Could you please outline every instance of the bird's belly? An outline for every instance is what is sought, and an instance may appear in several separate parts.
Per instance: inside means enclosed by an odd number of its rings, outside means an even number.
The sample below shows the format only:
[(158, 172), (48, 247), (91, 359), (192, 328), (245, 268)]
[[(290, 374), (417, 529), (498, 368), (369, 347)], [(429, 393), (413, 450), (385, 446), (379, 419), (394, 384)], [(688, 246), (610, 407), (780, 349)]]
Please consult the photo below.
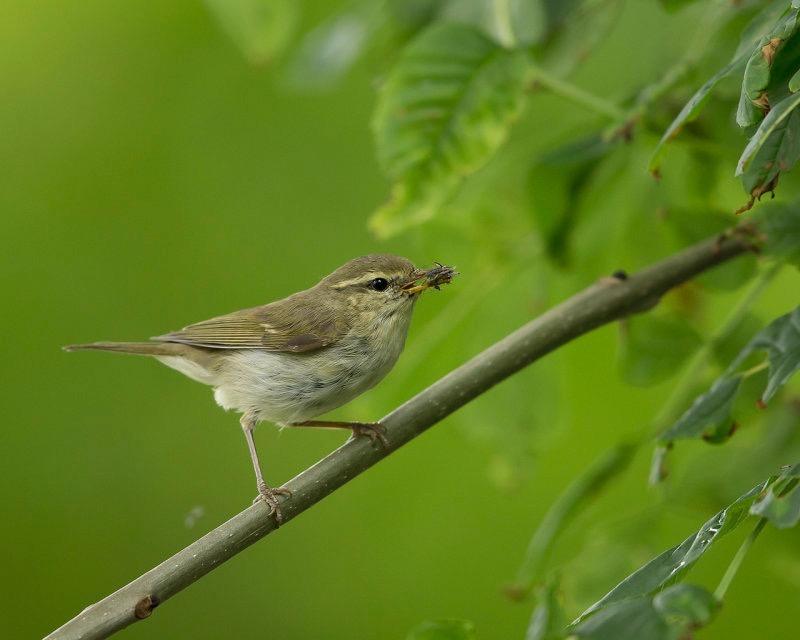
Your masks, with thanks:
[(345, 404), (379, 382), (393, 366), (400, 350), (372, 349), (367, 340), (355, 343), (350, 342), (346, 348), (335, 346), (322, 351), (309, 354), (276, 353), (259, 350), (244, 350), (232, 352), (226, 359), (215, 392), (215, 399), (223, 408), (256, 412), (260, 419), (280, 424), (289, 424), (311, 419)]

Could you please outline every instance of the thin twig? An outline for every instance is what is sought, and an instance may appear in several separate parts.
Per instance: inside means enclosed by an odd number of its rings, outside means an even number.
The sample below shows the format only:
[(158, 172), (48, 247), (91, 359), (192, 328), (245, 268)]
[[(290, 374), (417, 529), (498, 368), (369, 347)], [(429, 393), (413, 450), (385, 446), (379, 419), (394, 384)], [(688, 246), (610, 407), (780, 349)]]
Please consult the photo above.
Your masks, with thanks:
[[(366, 439), (352, 439), (284, 485), (293, 495), (281, 504), (284, 520), (289, 521), (388, 455), (490, 388), (551, 351), (585, 333), (627, 315), (652, 308), (665, 292), (704, 271), (751, 249), (753, 239), (745, 232), (734, 230), (688, 248), (627, 278), (604, 278), (507, 336), (450, 373), (389, 414), (381, 421), (386, 428), (389, 444), (386, 449), (373, 447)], [(265, 505), (257, 502), (162, 563), (84, 611), (48, 636), (50, 640), (103, 638), (151, 614), (153, 609), (261, 538), (275, 530), (276, 526)]]

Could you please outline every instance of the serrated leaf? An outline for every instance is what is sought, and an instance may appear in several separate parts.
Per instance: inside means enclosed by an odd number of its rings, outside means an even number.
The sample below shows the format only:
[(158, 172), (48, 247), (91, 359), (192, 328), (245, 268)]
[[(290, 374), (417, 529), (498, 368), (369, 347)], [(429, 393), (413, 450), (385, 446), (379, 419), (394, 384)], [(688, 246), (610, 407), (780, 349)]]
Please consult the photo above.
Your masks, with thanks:
[(775, 527), (782, 529), (794, 527), (800, 520), (800, 475), (800, 465), (795, 465), (783, 471), (780, 476), (756, 502), (750, 508), (750, 514), (767, 518)]
[(651, 157), (648, 168), (651, 173), (657, 174), (660, 167), (661, 158), (665, 150), (665, 145), (678, 135), (683, 126), (697, 118), (709, 97), (712, 90), (725, 78), (744, 63), (745, 59), (743, 56), (736, 59), (724, 67), (702, 85), (689, 100), (669, 126), (659, 141)]
[(680, 319), (649, 315), (631, 317), (623, 324), (618, 354), (618, 364), (621, 374), (625, 381), (632, 385), (643, 386), (655, 384), (668, 378), (675, 373), (686, 360), (701, 344), (701, 337), (688, 323)]
[(590, 607), (580, 616), (579, 621), (615, 603), (650, 594), (676, 582), (720, 539), (732, 531), (748, 516), (750, 508), (762, 492), (774, 482), (774, 477), (760, 483), (704, 523), (697, 532), (688, 537), (680, 544), (664, 552), (627, 577), (602, 598)]
[(298, 3), (293, 0), (205, 0), (207, 7), (246, 57), (248, 61), (254, 64), (262, 64), (268, 62), (282, 52), (292, 37), (299, 15)]
[(674, 425), (659, 436), (659, 442), (666, 443), (681, 439), (702, 438), (712, 442), (718, 442), (730, 436), (732, 432), (733, 422), (731, 416), (731, 410), (741, 382), (741, 376), (719, 378), (708, 392), (698, 397), (691, 406)]
[(381, 89), (373, 125), (379, 159), (386, 172), (394, 181), (391, 200), (372, 216), (369, 227), (380, 236), (386, 237), (431, 218), (439, 207), (451, 197), (465, 178), (485, 164), (506, 139), (509, 129), (521, 106), (530, 69), (525, 52), (504, 49), (468, 25), (442, 23), (435, 25), (423, 33), (408, 46)]
[(741, 353), (732, 366), (737, 366), (750, 354), (756, 351), (765, 350), (768, 356), (769, 366), (767, 385), (761, 397), (762, 403), (767, 403), (792, 375), (800, 369), (800, 306), (790, 313), (776, 319), (754, 337)]
[(422, 623), (414, 629), (406, 636), (406, 640), (473, 640), (477, 637), (474, 624), (466, 620), (438, 620), (434, 621), (427, 621)]

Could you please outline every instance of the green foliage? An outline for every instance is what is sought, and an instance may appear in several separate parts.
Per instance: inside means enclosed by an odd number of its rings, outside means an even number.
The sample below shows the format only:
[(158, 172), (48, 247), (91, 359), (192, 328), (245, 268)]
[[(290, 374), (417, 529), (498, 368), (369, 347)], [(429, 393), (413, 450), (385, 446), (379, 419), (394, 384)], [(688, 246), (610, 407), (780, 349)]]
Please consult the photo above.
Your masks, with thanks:
[(766, 386), (761, 394), (760, 403), (766, 404), (800, 367), (800, 306), (791, 313), (777, 319), (755, 335), (736, 357), (725, 372), (711, 387), (709, 391), (699, 396), (677, 422), (659, 436), (659, 442), (666, 443), (681, 439), (701, 438), (709, 442), (715, 443), (723, 441), (732, 435), (735, 425), (731, 417), (732, 409), (743, 379), (753, 371), (760, 370), (760, 366), (744, 372), (739, 369), (752, 353), (767, 351), (769, 370)]
[(406, 640), (473, 640), (477, 637), (475, 631), (474, 623), (464, 620), (440, 620), (438, 621), (427, 621), (422, 623), (416, 627), (406, 636)]
[[(774, 191), (780, 174), (790, 170), (800, 158), (800, 118), (795, 111), (800, 103), (795, 95), (797, 80), (793, 81), (800, 58), (800, 40), (796, 36), (800, 20), (800, 10), (792, 3), (771, 2), (766, 4), (743, 32), (741, 42), (732, 61), (709, 79), (686, 104), (664, 133), (650, 161), (650, 170), (658, 174), (665, 144), (674, 138), (685, 124), (697, 118), (705, 105), (712, 90), (725, 78), (744, 65), (736, 119), (739, 126), (747, 128), (760, 123), (742, 152), (736, 168), (736, 175), (741, 177), (744, 188), (751, 198), (739, 211), (747, 210), (766, 193)], [(782, 9), (776, 19), (776, 9)]]
[[(226, 620), (230, 636), (251, 637), (270, 624), (285, 637), (397, 636), (432, 615), (463, 616), (475, 622), (429, 622), (416, 631), (426, 637), (490, 637), (562, 638), (575, 614), (686, 531), (691, 513), (712, 513), (779, 464), (800, 457), (793, 324), (782, 325), (755, 349), (752, 337), (796, 301), (800, 261), (799, 177), (796, 169), (800, 40), (794, 3), (785, 0), (387, 0), (269, 0), (118, 4), (90, 0), (75, 11), (12, 0), (4, 13), (3, 78), (10, 99), (1, 103), (4, 229), (15, 244), (2, 270), (7, 298), (34, 312), (5, 314), (8, 376), (4, 404), (8, 519), (1, 543), (24, 552), (8, 556), (3, 600), (15, 613), (12, 637), (41, 637), (81, 603), (55, 599), (44, 607), (25, 596), (34, 582), (73, 596), (75, 584), (106, 585), (110, 553), (124, 579), (152, 561), (153, 549), (175, 549), (249, 501), (250, 473), (237, 430), (199, 387), (146, 364), (87, 358), (67, 363), (56, 346), (77, 339), (143, 337), (304, 288), (350, 256), (383, 251), (459, 265), (464, 277), (456, 289), (420, 302), (404, 354), (388, 380), (341, 410), (342, 419), (376, 419), (480, 350), (575, 292), (621, 268), (630, 273), (733, 226), (744, 188), (755, 198), (781, 182), (776, 202), (748, 215), (755, 252), (711, 271), (666, 296), (658, 309), (626, 319), (621, 341), (614, 326), (585, 337), (488, 392), (424, 439), (336, 496), (336, 506), (300, 518), (253, 557), (211, 577), (220, 593), (242, 592)], [(784, 526), (796, 523), (800, 497), (792, 474), (722, 511), (725, 515), (624, 580), (611, 602), (583, 620), (581, 633), (621, 637), (645, 626), (667, 636), (707, 624), (716, 605), (707, 592), (674, 580), (702, 554), (705, 579), (729, 561), (717, 538), (743, 519)], [(757, 616), (765, 638), (792, 635), (789, 611), (797, 599), (791, 540), (775, 534), (752, 574), (702, 637), (745, 638)], [(266, 426), (257, 433), (271, 482), (288, 478), (341, 443), (341, 434), (285, 430), (280, 436)], [(693, 447), (667, 485), (649, 493), (639, 452), (667, 429), (657, 451), (665, 456), (674, 436), (724, 440), (736, 421), (742, 429), (725, 448)], [(202, 593), (159, 617), (161, 636), (217, 637)], [(528, 604), (510, 604), (498, 596), (500, 577), (523, 555), (511, 594)], [(59, 407), (51, 430), (34, 406)], [(771, 386), (782, 389), (762, 411), (754, 403)], [(207, 514), (188, 532), (181, 528), (185, 512)], [(65, 570), (64, 547), (82, 559)], [(393, 197), (367, 227), (367, 214), (388, 198)], [(291, 615), (298, 600), (315, 616)], [(147, 512), (128, 507), (147, 494)], [(746, 348), (754, 348), (736, 368), (726, 371)], [(76, 527), (58, 527), (78, 510)], [(206, 427), (189, 438), (186, 424)]]
[(522, 51), (508, 50), (492, 41), (470, 26), (444, 22), (424, 32), (406, 48), (381, 89), (373, 124), (379, 160), (394, 182), (391, 200), (372, 217), (369, 225), (378, 235), (387, 236), (431, 218), (453, 194), (465, 177), (484, 165), (507, 137), (510, 126), (520, 109), (529, 73), (528, 56)]
[(750, 508), (750, 513), (767, 519), (776, 527), (780, 529), (795, 527), (800, 520), (800, 474), (800, 465), (795, 465), (784, 470), (777, 481), (772, 484)]
[(795, 110), (800, 103), (800, 94), (794, 94), (785, 98), (773, 106), (745, 147), (737, 165), (736, 175), (741, 176), (746, 190), (757, 197), (765, 191), (771, 190), (780, 173), (791, 168), (800, 157), (800, 114)]
[(611, 604), (587, 619), (570, 628), (570, 637), (584, 638), (594, 640), (638, 640), (644, 638), (651, 640), (679, 640), (686, 637), (698, 628), (705, 626), (712, 620), (719, 607), (719, 603), (710, 592), (699, 586), (687, 584), (679, 584), (667, 588), (651, 598), (644, 596)]
[(774, 478), (760, 483), (709, 519), (693, 534), (688, 537), (681, 543), (667, 550), (628, 576), (598, 601), (583, 612), (578, 620), (582, 620), (612, 605), (632, 599), (653, 594), (677, 582), (691, 569), (693, 565), (721, 539), (733, 531), (748, 516), (750, 507), (754, 504), (762, 492), (774, 482)]
[[(754, 487), (705, 523), (699, 530), (681, 543), (658, 556), (626, 578), (600, 600), (590, 607), (566, 629), (566, 634), (586, 638), (602, 639), (621, 638), (661, 638), (678, 640), (690, 632), (711, 622), (721, 604), (716, 596), (699, 586), (678, 582), (709, 549), (751, 515), (767, 519), (780, 529), (795, 526), (800, 519), (800, 501), (797, 488), (800, 477), (800, 465), (794, 465)], [(723, 587), (738, 568), (744, 555), (760, 529), (760, 525), (741, 548), (724, 577), (717, 595), (725, 592)]]
[(698, 117), (715, 87), (730, 74), (743, 64), (743, 58), (739, 58), (725, 66), (702, 85), (684, 106), (663, 134), (651, 157), (648, 169), (656, 176), (660, 173), (662, 156), (665, 151), (665, 145), (677, 136), (683, 127)]
[(731, 418), (732, 407), (742, 379), (742, 375), (735, 375), (721, 378), (714, 383), (709, 391), (698, 397), (687, 411), (677, 422), (660, 436), (660, 440), (665, 443), (672, 442), (679, 439), (702, 438), (708, 442), (715, 443), (722, 442), (733, 434), (735, 426)]

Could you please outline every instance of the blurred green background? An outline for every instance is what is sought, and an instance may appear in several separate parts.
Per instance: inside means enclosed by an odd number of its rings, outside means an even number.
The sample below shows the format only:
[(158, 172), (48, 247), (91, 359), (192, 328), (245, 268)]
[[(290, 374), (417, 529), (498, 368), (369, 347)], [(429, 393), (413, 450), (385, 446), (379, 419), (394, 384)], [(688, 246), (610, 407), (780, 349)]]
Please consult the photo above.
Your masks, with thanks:
[[(0, 590), (6, 638), (40, 637), (243, 508), (254, 496), (252, 473), (237, 418), (216, 408), (209, 390), (147, 359), (60, 351), (63, 344), (101, 339), (142, 339), (211, 316), (269, 301), (310, 285), (350, 257), (371, 252), (396, 252), (424, 265), (436, 260), (457, 265), (463, 276), (419, 305), (405, 354), (381, 386), (336, 413), (344, 419), (375, 419), (556, 301), (618, 267), (634, 270), (686, 243), (669, 234), (660, 214), (664, 199), (694, 179), (679, 150), (658, 184), (644, 170), (657, 137), (647, 131), (619, 151), (617, 161), (593, 176), (587, 216), (575, 237), (576, 258), (566, 267), (555, 265), (542, 251), (537, 214), (525, 197), (531, 159), (597, 124), (597, 116), (550, 94), (534, 94), (502, 153), (475, 178), (477, 205), (383, 242), (367, 232), (367, 216), (386, 199), (388, 186), (377, 165), (369, 126), (377, 83), (393, 60), (390, 46), (375, 48), (328, 91), (300, 91), (286, 78), (291, 49), (272, 63), (250, 65), (202, 2), (25, 2), (5, 1), (0, 29), (0, 141), (4, 358), (0, 544), (6, 553)], [(127, 637), (403, 638), (420, 620), (459, 617), (474, 621), (480, 638), (523, 638), (532, 604), (510, 602), (501, 591), (512, 580), (530, 535), (557, 494), (602, 451), (651, 422), (675, 384), (675, 377), (644, 388), (625, 383), (616, 364), (620, 327), (610, 325), (564, 348), (485, 395), (299, 518), (169, 601), (146, 622), (122, 632)], [(648, 449), (561, 537), (551, 564), (560, 567), (569, 612), (576, 613), (653, 555), (683, 539), (720, 507), (779, 465), (799, 460), (795, 414), (789, 436), (770, 450), (767, 421), (755, 416), (722, 449), (689, 442), (675, 454), (667, 486), (647, 488)], [(621, 99), (650, 81), (683, 52), (696, 13), (666, 14), (656, 2), (627, 2), (608, 35), (571, 80), (609, 99)], [(767, 529), (750, 553), (717, 620), (703, 638), (789, 637), (800, 590), (800, 532)], [(740, 282), (760, 265), (750, 257), (715, 278), (682, 288), (663, 302), (668, 310), (689, 314), (696, 332), (708, 336), (741, 294)], [(306, 430), (280, 432), (264, 424), (257, 435), (269, 481), (280, 484), (340, 444), (343, 434)], [(795, 305), (800, 277), (787, 266), (753, 310), (761, 325)], [(691, 580), (714, 588), (745, 530), (722, 542), (695, 570)], [(743, 198), (730, 168), (696, 198), (730, 212)], [(306, 0), (295, 31), (302, 34), (335, 11), (329, 2)], [(481, 180), (500, 175), (499, 187), (481, 190)]]

